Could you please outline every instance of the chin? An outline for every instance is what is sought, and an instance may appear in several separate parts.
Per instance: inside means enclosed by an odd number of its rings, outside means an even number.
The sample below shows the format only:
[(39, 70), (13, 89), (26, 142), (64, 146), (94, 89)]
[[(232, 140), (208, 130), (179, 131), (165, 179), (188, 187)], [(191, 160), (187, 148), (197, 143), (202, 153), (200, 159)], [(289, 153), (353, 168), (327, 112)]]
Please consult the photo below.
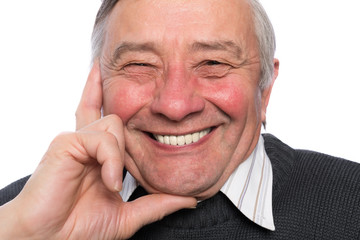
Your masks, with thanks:
[(209, 173), (205, 174), (202, 172), (194, 171), (196, 172), (186, 171), (186, 174), (182, 174), (179, 172), (175, 172), (177, 173), (167, 171), (166, 173), (159, 174), (153, 175), (148, 179), (146, 181), (143, 185), (149, 193), (160, 193), (158, 192), (174, 195), (188, 196), (195, 197), (201, 199), (209, 197), (214, 194), (220, 190), (220, 188), (217, 189), (218, 181), (220, 177), (215, 174)]

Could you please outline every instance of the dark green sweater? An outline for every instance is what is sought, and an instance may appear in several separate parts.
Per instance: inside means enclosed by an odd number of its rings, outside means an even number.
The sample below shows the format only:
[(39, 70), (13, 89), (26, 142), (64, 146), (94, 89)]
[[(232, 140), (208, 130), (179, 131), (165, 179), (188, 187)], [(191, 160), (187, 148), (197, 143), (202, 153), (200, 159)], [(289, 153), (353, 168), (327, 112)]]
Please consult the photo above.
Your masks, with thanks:
[[(230, 201), (225, 195), (220, 192), (213, 197), (198, 204), (197, 209), (181, 210), (167, 217), (160, 221), (146, 226), (134, 235), (132, 239), (342, 239), (360, 239), (360, 164), (314, 152), (301, 150), (294, 150), (271, 135), (264, 134), (265, 148), (272, 164), (274, 176), (273, 187), (273, 212), (276, 230), (272, 231), (264, 229), (247, 219)], [(26, 179), (22, 179), (0, 191), (0, 204), (10, 200), (22, 187)], [(147, 193), (139, 187), (130, 198), (134, 199)]]

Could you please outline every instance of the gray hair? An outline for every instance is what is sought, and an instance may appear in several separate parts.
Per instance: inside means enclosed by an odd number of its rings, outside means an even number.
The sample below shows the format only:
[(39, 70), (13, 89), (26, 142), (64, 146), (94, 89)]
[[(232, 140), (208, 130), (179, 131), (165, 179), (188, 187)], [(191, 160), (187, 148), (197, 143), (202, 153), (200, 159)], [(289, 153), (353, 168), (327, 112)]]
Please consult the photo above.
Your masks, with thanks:
[(274, 73), (274, 57), (276, 48), (276, 44), (275, 33), (273, 27), (269, 18), (266, 12), (263, 7), (258, 0), (248, 0), (249, 5), (251, 6), (253, 18), (253, 22), (258, 43), (258, 48), (260, 56), (261, 72), (261, 78), (259, 84), (260, 88), (264, 89), (270, 85), (271, 85)]
[[(276, 46), (275, 35), (274, 30), (271, 23), (269, 18), (261, 4), (258, 0), (247, 0), (252, 10), (253, 19), (253, 23), (255, 28), (255, 32), (257, 39), (259, 52), (260, 56), (261, 72), (261, 78), (259, 84), (260, 88), (264, 89), (271, 84), (274, 72), (274, 63), (273, 63)], [(97, 14), (95, 22), (91, 39), (92, 45), (92, 61), (100, 57), (103, 45), (104, 45), (104, 39), (106, 28), (107, 19), (111, 12), (114, 7), (119, 0), (103, 0), (100, 8)]]

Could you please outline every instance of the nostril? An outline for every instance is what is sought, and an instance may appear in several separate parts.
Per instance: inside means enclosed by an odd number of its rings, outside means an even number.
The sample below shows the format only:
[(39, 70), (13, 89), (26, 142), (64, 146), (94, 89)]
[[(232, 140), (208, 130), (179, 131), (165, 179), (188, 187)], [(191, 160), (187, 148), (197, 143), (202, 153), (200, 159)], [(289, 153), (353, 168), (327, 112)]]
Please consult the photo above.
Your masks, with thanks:
[(170, 95), (169, 93), (163, 93), (155, 99), (151, 107), (151, 111), (155, 114), (163, 115), (166, 119), (174, 121), (181, 121), (189, 115), (199, 112), (203, 110), (205, 105), (204, 101), (200, 96), (196, 96), (189, 94), (181, 93), (183, 94), (174, 94)]

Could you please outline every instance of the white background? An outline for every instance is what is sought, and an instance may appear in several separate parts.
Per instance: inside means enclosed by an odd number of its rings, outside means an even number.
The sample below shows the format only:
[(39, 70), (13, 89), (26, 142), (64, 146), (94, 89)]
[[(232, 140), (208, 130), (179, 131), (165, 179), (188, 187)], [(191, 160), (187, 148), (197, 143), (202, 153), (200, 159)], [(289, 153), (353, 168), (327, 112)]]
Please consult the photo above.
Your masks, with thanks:
[[(100, 0), (64, 0), (60, 1), (36, 0), (1, 1), (0, 6), (0, 128), (0, 188), (17, 179), (33, 172), (52, 139), (61, 131), (73, 131), (75, 124), (75, 111), (90, 67), (90, 35), (97, 10), (100, 5)], [(276, 55), (280, 60), (280, 74), (274, 87), (268, 110), (268, 132), (272, 133), (294, 148), (312, 149), (360, 162), (358, 150), (360, 132), (359, 127), (360, 112), (359, 107), (360, 33), (360, 7), (357, 0), (308, 0), (296, 1), (274, 0), (262, 0), (272, 20), (277, 36), (277, 50)]]

